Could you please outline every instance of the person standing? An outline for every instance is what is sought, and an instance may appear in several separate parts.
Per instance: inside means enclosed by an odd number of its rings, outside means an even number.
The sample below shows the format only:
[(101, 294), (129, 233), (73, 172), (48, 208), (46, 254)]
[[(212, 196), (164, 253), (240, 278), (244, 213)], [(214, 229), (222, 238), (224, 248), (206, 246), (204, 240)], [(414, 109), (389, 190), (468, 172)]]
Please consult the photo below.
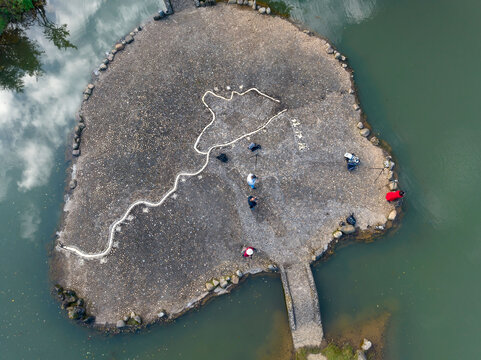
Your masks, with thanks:
[(255, 189), (255, 183), (257, 179), (256, 175), (255, 175), (251, 173), (247, 176), (247, 182), (249, 186), (253, 189)]
[(248, 197), (248, 204), (250, 209), (256, 208), (255, 207), (257, 204), (257, 197), (251, 195), (251, 196)]

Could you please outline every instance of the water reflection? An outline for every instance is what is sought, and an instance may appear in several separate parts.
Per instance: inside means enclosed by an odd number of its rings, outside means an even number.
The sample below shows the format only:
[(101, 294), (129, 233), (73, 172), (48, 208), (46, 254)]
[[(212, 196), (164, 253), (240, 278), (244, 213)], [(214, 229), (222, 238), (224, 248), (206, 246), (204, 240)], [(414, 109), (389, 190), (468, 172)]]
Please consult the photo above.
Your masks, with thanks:
[(59, 49), (77, 48), (68, 39), (70, 34), (65, 23), (58, 25), (49, 19), (43, 5), (39, 4), (31, 11), (22, 16), (21, 22), (14, 21), (7, 26), (0, 35), (0, 86), (5, 89), (12, 90), (19, 92), (23, 90), (24, 86), (23, 75), (34, 76), (38, 77), (42, 73), (40, 57), (42, 53), (38, 44), (34, 39), (27, 36), (26, 31), (34, 26), (36, 32), (41, 31), (45, 39), (49, 40)]
[(20, 216), (20, 235), (22, 239), (34, 241), (34, 235), (35, 235), (39, 228), (40, 222), (40, 217), (39, 210), (33, 204), (29, 204), (29, 206), (25, 209)]
[(37, 43), (29, 39), (24, 30), (20, 28), (11, 28), (4, 31), (0, 39), (0, 86), (6, 89), (17, 91), (21, 91), (24, 87), (23, 76), (25, 75), (38, 77), (41, 73), (41, 64), (40, 60), (41, 52)]
[(305, 24), (307, 24), (317, 32), (335, 43), (341, 41), (343, 29), (347, 24), (357, 24), (373, 16), (376, 9), (377, 0), (330, 0), (322, 1), (300, 0), (288, 0), (286, 2), (293, 6), (291, 16)]
[[(0, 202), (4, 201), (8, 192), (25, 192), (47, 184), (53, 167), (56, 150), (65, 145), (67, 134), (73, 123), (74, 114), (81, 102), (83, 88), (89, 81), (92, 70), (99, 65), (105, 51), (109, 49), (115, 41), (154, 12), (158, 5), (157, 1), (150, 0), (134, 5), (128, 1), (118, 2), (114, 8), (105, 1), (50, 1), (44, 11), (40, 12), (38, 22), (25, 29), (17, 29), (15, 45), (5, 53), (0, 43), (1, 61), (9, 61), (11, 65), (1, 75), (5, 80), (4, 89), (0, 91), (0, 197)], [(71, 30), (70, 41), (66, 37), (66, 28)], [(19, 94), (13, 90), (23, 90)], [(73, 49), (73, 42), (78, 48)], [(67, 24), (58, 26), (53, 24)]]

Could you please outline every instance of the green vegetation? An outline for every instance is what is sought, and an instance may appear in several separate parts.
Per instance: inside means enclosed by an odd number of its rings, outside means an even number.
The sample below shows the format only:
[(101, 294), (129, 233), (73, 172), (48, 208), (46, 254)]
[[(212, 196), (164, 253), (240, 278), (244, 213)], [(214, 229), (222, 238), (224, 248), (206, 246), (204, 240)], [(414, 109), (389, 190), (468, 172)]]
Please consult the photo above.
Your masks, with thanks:
[(37, 76), (41, 75), (41, 67), (40, 56), (42, 52), (38, 48), (37, 43), (30, 40), (25, 34), (23, 30), (16, 28), (5, 30), (5, 32), (0, 36), (0, 87), (20, 92), (23, 88), (23, 79), (24, 75)]
[(7, 23), (4, 17), (2, 16), (0, 16), (0, 36)]
[(0, 34), (2, 33), (6, 26), (9, 22), (18, 22), (22, 20), (24, 14), (32, 10), (37, 6), (43, 4), (39, 1), (27, 0), (0, 0)]
[(358, 360), (355, 352), (351, 346), (346, 344), (341, 348), (334, 344), (330, 342), (322, 351), (318, 348), (302, 348), (296, 352), (295, 360), (307, 360), (308, 354), (316, 354), (321, 353), (326, 356), (328, 360)]
[(42, 73), (40, 60), (42, 52), (39, 48), (37, 42), (29, 38), (24, 31), (33, 25), (43, 32), (44, 37), (52, 42), (59, 49), (77, 48), (68, 40), (69, 34), (66, 24), (58, 25), (48, 19), (43, 6), (46, 1), (30, 0), (0, 0), (0, 87), (6, 89), (21, 92), (24, 86), (24, 75), (39, 77)]
[(325, 349), (324, 348), (322, 352), (328, 359), (329, 360), (356, 360), (357, 358), (355, 353), (351, 346), (347, 345), (346, 345), (341, 348), (331, 343)]
[(318, 348), (302, 348), (296, 352), (295, 356), (295, 360), (307, 360), (307, 356), (310, 354), (316, 354), (321, 353), (321, 350)]

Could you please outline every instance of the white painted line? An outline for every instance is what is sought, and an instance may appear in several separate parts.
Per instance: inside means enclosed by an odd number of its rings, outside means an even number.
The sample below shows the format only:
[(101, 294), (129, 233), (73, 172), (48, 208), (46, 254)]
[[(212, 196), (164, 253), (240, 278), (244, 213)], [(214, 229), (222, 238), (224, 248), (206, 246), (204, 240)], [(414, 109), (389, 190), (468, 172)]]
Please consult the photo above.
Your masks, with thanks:
[[(179, 179), (182, 177), (190, 177), (199, 175), (208, 165), (211, 151), (215, 149), (232, 145), (239, 141), (260, 131), (266, 127), (276, 118), (283, 113), (287, 111), (287, 108), (281, 111), (269, 119), (265, 124), (253, 131), (243, 135), (234, 140), (227, 143), (212, 146), (205, 152), (200, 151), (197, 147), (200, 140), (205, 131), (215, 122), (216, 116), (213, 110), (209, 107), (205, 101), (206, 94), (210, 94), (218, 98), (228, 101), (233, 99), (234, 93), (242, 96), (252, 91), (256, 92), (261, 95), (280, 104), (280, 101), (261, 92), (257, 88), (252, 88), (240, 93), (236, 91), (232, 91), (230, 97), (226, 98), (216, 94), (211, 91), (207, 91), (202, 98), (203, 103), (212, 114), (212, 119), (210, 123), (206, 125), (198, 137), (194, 145), (194, 149), (198, 154), (206, 155), (206, 159), (204, 165), (197, 171), (193, 173), (186, 172), (182, 172), (177, 175), (175, 179), (174, 186), (157, 202), (153, 202), (146, 200), (138, 200), (130, 205), (122, 217), (110, 225), (109, 232), (108, 243), (106, 249), (98, 253), (86, 253), (74, 246), (56, 246), (60, 250), (65, 250), (75, 254), (84, 259), (101, 259), (109, 253), (113, 246), (115, 232), (117, 228), (122, 222), (126, 220), (133, 208), (139, 205), (144, 205), (148, 207), (157, 207), (161, 205), (177, 190)], [(143, 211), (146, 212), (144, 207)]]

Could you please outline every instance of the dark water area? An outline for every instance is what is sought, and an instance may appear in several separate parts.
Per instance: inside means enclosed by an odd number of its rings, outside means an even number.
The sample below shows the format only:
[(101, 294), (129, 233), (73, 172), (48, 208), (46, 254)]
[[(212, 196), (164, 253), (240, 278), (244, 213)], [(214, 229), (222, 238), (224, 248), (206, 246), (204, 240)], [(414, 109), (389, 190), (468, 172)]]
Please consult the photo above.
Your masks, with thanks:
[[(410, 0), (362, 1), (290, 1), (292, 18), (333, 41), (352, 66), (362, 106), (376, 133), (391, 145), (398, 165), (401, 186), (408, 194), (404, 204), (405, 215), (398, 230), (370, 243), (355, 243), (340, 249), (326, 261), (317, 264), (314, 269), (320, 299), (322, 319), (327, 336), (335, 336), (354, 323), (366, 322), (388, 313), (384, 349), (385, 359), (477, 359), (481, 327), (481, 288), (477, 277), (481, 272), (481, 240), (477, 230), (479, 169), (481, 147), (479, 138), (481, 134), (479, 88), (481, 77), (475, 65), (481, 56), (480, 25), (481, 3), (473, 1), (418, 1)], [(230, 295), (221, 297), (168, 325), (153, 326), (140, 333), (110, 336), (79, 326), (67, 320), (50, 293), (48, 274), (48, 256), (61, 213), (65, 183), (67, 135), (74, 124), (73, 115), (81, 102), (82, 90), (112, 44), (157, 10), (157, 1), (130, 2), (126, 1), (49, 1), (47, 16), (57, 24), (67, 24), (76, 49), (59, 50), (34, 26), (26, 32), (43, 52), (40, 56), (43, 74), (37, 78), (27, 74), (23, 77), (24, 91), (0, 90), (0, 299), (0, 346), (2, 359), (50, 359), (61, 354), (76, 359), (284, 359), (290, 350), (290, 339), (281, 284), (276, 276), (250, 279)]]

